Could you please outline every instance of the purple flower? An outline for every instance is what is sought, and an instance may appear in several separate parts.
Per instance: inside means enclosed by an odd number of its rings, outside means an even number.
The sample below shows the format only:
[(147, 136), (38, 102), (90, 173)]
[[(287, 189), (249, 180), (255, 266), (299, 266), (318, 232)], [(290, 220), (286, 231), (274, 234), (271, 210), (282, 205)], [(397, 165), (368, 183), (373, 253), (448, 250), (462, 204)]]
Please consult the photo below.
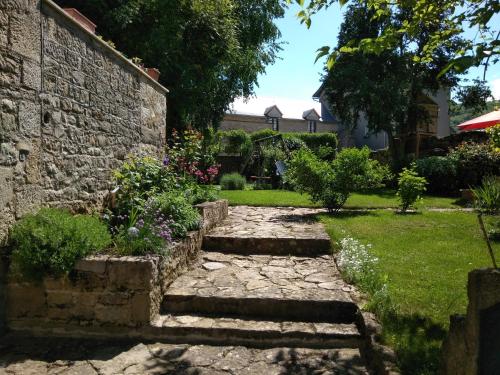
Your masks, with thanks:
[(164, 166), (168, 166), (170, 161), (169, 157), (167, 156), (165, 156), (163, 160), (163, 164)]

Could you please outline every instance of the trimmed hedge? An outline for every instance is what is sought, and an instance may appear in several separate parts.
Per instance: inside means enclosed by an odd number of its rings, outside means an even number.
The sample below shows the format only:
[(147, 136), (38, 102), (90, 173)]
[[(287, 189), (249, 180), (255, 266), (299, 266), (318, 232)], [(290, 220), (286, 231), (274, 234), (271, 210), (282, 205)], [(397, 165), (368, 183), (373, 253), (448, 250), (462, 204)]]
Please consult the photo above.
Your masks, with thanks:
[(220, 181), (221, 189), (224, 190), (242, 190), (245, 188), (246, 178), (237, 173), (232, 173), (230, 174), (226, 174), (222, 176)]
[(433, 156), (421, 159), (416, 161), (416, 169), (419, 176), (424, 176), (428, 183), (427, 192), (435, 194), (443, 194), (447, 195), (453, 193), (458, 189), (459, 181), (457, 180), (458, 164), (456, 159), (443, 156)]

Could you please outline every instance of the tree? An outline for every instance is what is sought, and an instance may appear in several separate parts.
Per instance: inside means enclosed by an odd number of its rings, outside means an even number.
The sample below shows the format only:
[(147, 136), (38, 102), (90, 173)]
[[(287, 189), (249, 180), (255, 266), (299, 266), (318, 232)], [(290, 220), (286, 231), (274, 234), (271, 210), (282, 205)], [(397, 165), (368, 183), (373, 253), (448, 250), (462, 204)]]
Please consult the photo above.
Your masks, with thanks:
[[(362, 40), (375, 39), (389, 29), (398, 28), (404, 21), (411, 9), (401, 8), (397, 12), (389, 14), (385, 17), (374, 17), (376, 12), (367, 6), (365, 1), (351, 3), (347, 10), (339, 33), (337, 46), (333, 52), (337, 55), (335, 64), (325, 72), (323, 79), (327, 99), (333, 111), (348, 128), (355, 128), (361, 111), (366, 114), (369, 130), (373, 133), (386, 132), (389, 140), (389, 146), (396, 164), (401, 161), (405, 153), (405, 136), (416, 128), (419, 122), (429, 121), (429, 115), (421, 102), (423, 92), (434, 93), (441, 87), (453, 87), (457, 82), (454, 72), (448, 72), (437, 80), (436, 76), (448, 63), (454, 51), (464, 44), (457, 37), (447, 45), (437, 49), (431, 59), (425, 63), (419, 59), (434, 29), (421, 29), (417, 39), (402, 33), (393, 49), (381, 49), (378, 53), (358, 50), (344, 52)], [(445, 24), (436, 21), (432, 27), (446, 28)]]
[(280, 33), (273, 20), (283, 16), (284, 12), (279, 0), (222, 0), (218, 1), (196, 0), (59, 0), (61, 6), (77, 8), (98, 24), (98, 30), (104, 38), (112, 40), (120, 51), (131, 57), (140, 57), (146, 66), (157, 67), (161, 71), (160, 82), (170, 90), (168, 98), (167, 124), (168, 128), (181, 128), (192, 125), (200, 130), (218, 124), (224, 112), (236, 96), (248, 96), (252, 94), (259, 74), (265, 72), (266, 66), (273, 63), (280, 48), (279, 41)]
[[(410, 39), (418, 39), (422, 30), (430, 30), (429, 34), (419, 53), (414, 56), (415, 61), (426, 63), (432, 60), (436, 52), (442, 48), (448, 48), (453, 45), (453, 38), (462, 35), (465, 26), (477, 29), (476, 37), (469, 39), (462, 48), (455, 50), (453, 57), (441, 71), (441, 75), (452, 69), (460, 73), (472, 66), (484, 65), (484, 82), (488, 65), (497, 62), (500, 55), (500, 26), (494, 23), (493, 15), (500, 13), (500, 2), (496, 0), (412, 0), (404, 1), (382, 0), (363, 0), (363, 4), (372, 11), (374, 20), (383, 19), (393, 14), (398, 13), (402, 15), (401, 23), (385, 29), (382, 33), (374, 37), (361, 38), (339, 51), (330, 52), (328, 45), (318, 50), (318, 57), (329, 55), (328, 62), (330, 68), (335, 62), (340, 53), (350, 53), (360, 51), (371, 53), (378, 53), (396, 48), (402, 35), (406, 35)], [(294, 0), (304, 8), (298, 14), (302, 22), (310, 27), (312, 15), (333, 4), (359, 3), (359, 0)], [(442, 27), (434, 27), (439, 23)], [(289, 4), (293, 0), (286, 0)]]

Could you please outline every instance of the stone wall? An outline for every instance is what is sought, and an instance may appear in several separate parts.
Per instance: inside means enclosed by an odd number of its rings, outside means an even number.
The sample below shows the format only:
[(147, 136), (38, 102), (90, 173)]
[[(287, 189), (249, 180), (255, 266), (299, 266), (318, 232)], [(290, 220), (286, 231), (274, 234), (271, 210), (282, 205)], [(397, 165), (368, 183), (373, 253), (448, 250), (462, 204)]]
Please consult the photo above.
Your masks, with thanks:
[(78, 329), (78, 335), (92, 335), (96, 327), (104, 334), (127, 336), (129, 331), (120, 328), (129, 327), (131, 336), (136, 332), (133, 328), (147, 327), (159, 314), (161, 302), (165, 291), (175, 278), (196, 258), (201, 247), (203, 235), (226, 217), (228, 210), (227, 200), (200, 204), (198, 208), (204, 220), (202, 229), (188, 234), (187, 238), (174, 246), (167, 257), (156, 256), (134, 257), (114, 257), (101, 255), (86, 258), (78, 262), (74, 271), (70, 275), (56, 279), (47, 277), (40, 283), (26, 282), (11, 274), (7, 286), (7, 327), (13, 331), (30, 333), (71, 335)]
[(488, 374), (496, 373), (500, 367), (500, 270), (486, 269), (470, 271), (468, 281), (468, 294), (469, 302), (466, 316), (455, 315), (450, 318), (450, 328), (448, 336), (443, 345), (442, 352), (442, 364), (441, 373), (448, 375), (465, 375)]
[(0, 218), (0, 246), (5, 241), (8, 229), (16, 219), (42, 205), (64, 206), (83, 211), (99, 207), (110, 187), (111, 171), (122, 163), (128, 153), (143, 151), (150, 153), (159, 153), (165, 141), (166, 90), (120, 54), (94, 35), (83, 28), (50, 0), (1, 0), (0, 5)]

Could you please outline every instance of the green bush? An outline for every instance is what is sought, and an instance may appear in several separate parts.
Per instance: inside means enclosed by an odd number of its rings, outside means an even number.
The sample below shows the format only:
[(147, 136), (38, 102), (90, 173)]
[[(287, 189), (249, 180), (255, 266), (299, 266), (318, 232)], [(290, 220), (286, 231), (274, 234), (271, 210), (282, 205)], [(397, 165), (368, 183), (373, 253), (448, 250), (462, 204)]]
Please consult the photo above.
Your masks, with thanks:
[(45, 275), (58, 276), (71, 271), (77, 260), (103, 249), (111, 243), (111, 237), (105, 224), (100, 221), (97, 217), (84, 215), (72, 215), (66, 211), (57, 209), (43, 208), (38, 213), (25, 216), (13, 226), (11, 237), (13, 249), (13, 265), (20, 270), (22, 274), (29, 278), (38, 279)]
[(313, 151), (320, 159), (327, 160), (334, 160), (338, 143), (337, 137), (335, 133), (285, 133), (284, 136), (285, 139), (290, 138), (297, 138), (303, 141), (307, 147)]
[(500, 176), (488, 176), (483, 179), (482, 184), (479, 188), (473, 189), (474, 200), (474, 204), (476, 208), (480, 211), (487, 213), (491, 213), (496, 214), (500, 209)]
[(261, 139), (280, 134), (281, 133), (271, 130), (273, 129), (265, 128), (267, 129), (262, 129), (255, 132), (250, 133), (251, 141), (253, 142), (257, 140)]
[(345, 204), (351, 192), (363, 189), (380, 186), (387, 170), (376, 161), (369, 159), (370, 152), (368, 148), (359, 149), (353, 148), (347, 148), (339, 152), (336, 159), (330, 163), (322, 160), (309, 150), (302, 149), (294, 153), (293, 158), (289, 163), (285, 178), (288, 183), (300, 192), (306, 192), (310, 194), (313, 201), (318, 202), (330, 210), (338, 210)]
[(489, 144), (485, 144), (468, 142), (460, 145), (454, 149), (449, 153), (449, 157), (457, 161), (457, 188), (467, 188), (479, 186), (485, 176), (494, 175), (500, 175), (500, 152), (495, 151)]
[(409, 168), (404, 168), (402, 172), (399, 174), (398, 183), (398, 187), (397, 196), (399, 197), (401, 210), (404, 212), (414, 205), (415, 203), (421, 196), (426, 190), (426, 186), (427, 182), (425, 178), (419, 176), (415, 169), (415, 165), (413, 165)]
[(226, 174), (222, 176), (220, 181), (221, 189), (224, 190), (244, 190), (246, 181), (244, 177), (237, 173), (229, 173), (231, 174)]
[(170, 221), (169, 227), (170, 227), (172, 238), (181, 238), (185, 237), (188, 231), (196, 230), (201, 227), (201, 217), (196, 208), (195, 209), (181, 191), (170, 191), (169, 192), (165, 192), (151, 199), (146, 208), (147, 213), (154, 216), (163, 215), (163, 217)]
[(430, 193), (439, 194), (445, 194), (445, 195), (454, 193), (458, 189), (457, 184), (458, 184), (457, 177), (457, 160), (451, 157), (439, 156), (433, 156), (421, 159), (416, 161), (416, 170), (418, 174), (426, 179), (428, 183), (427, 189)]
[(249, 134), (243, 130), (237, 129), (238, 130), (221, 131), (217, 133), (217, 140), (220, 145), (220, 151), (227, 153), (236, 153), (240, 154), (243, 158), (247, 158), (251, 154), (253, 150), (253, 146), (251, 138)]

